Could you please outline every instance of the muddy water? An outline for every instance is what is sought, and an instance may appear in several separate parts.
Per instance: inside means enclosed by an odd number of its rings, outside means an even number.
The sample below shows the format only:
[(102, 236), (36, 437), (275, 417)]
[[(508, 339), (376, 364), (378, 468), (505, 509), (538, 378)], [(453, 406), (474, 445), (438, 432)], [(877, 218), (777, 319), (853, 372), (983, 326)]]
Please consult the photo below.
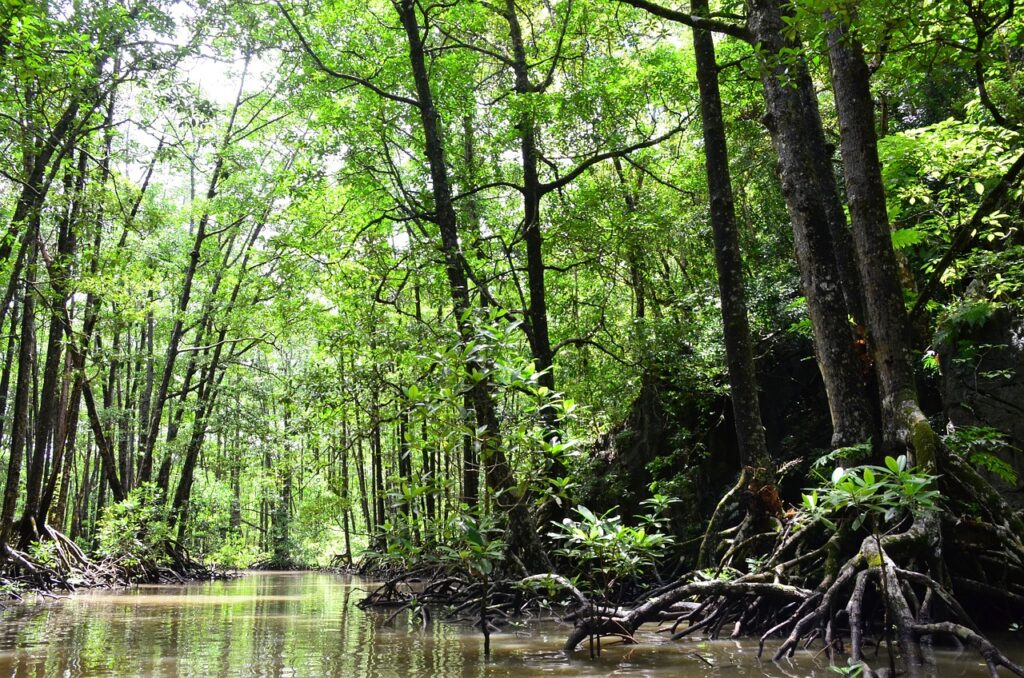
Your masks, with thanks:
[[(837, 676), (816, 649), (798, 654), (796, 661), (779, 664), (758, 661), (754, 642), (688, 640), (673, 643), (652, 632), (642, 632), (640, 646), (606, 646), (600, 659), (568, 658), (558, 650), (569, 627), (555, 623), (533, 623), (492, 636), (492, 658), (484, 659), (480, 635), (467, 625), (436, 623), (425, 630), (402, 619), (385, 626), (386, 615), (362, 612), (353, 605), (364, 595), (367, 584), (359, 579), (315, 573), (258, 573), (230, 581), (178, 586), (152, 586), (114, 593), (80, 593), (65, 599), (9, 607), (0, 613), (0, 678), (55, 676), (323, 676), (351, 678), (369, 677), (612, 676)], [(946, 652), (937, 654), (936, 676), (987, 676), (975, 655)], [(1024, 652), (1020, 647), (1013, 657), (1020, 660)]]

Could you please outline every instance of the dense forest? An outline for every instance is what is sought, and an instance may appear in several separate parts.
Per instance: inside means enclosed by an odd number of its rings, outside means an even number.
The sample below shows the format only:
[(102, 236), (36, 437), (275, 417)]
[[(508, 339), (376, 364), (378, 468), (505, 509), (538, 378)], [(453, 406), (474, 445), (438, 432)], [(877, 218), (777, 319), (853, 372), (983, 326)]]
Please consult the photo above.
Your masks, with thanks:
[[(485, 634), (525, 600), (573, 609), (568, 650), (673, 618), (680, 632), (762, 637), (778, 658), (815, 638), (861, 662), (867, 642), (883, 638), (912, 676), (923, 672), (922, 642), (959, 642), (978, 650), (989, 666), (1021, 671), (981, 635), (1024, 623), (1024, 533), (1018, 448), (1024, 444), (1024, 257), (1021, 129), (1024, 124), (1024, 21), (1012, 0), (761, 0), (673, 3), (644, 0), (181, 0), (5, 0), (0, 15), (0, 480), (0, 564), (5, 590), (175, 579), (237, 568), (359, 567), (392, 577), (370, 602), (478, 606)], [(411, 579), (433, 582), (418, 600), (408, 592)]]

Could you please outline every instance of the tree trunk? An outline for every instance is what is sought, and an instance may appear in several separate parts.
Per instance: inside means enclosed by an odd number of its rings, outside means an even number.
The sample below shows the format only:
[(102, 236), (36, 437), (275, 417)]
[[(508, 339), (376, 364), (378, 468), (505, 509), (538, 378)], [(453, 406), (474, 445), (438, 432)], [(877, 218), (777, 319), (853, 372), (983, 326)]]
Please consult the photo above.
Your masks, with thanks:
[(853, 351), (853, 337), (848, 320), (850, 314), (843, 292), (843, 282), (836, 263), (835, 247), (844, 247), (847, 243), (833, 243), (828, 211), (823, 198), (823, 184), (818, 178), (820, 168), (813, 155), (816, 116), (808, 111), (814, 91), (805, 64), (788, 51), (794, 46), (783, 38), (783, 20), (778, 0), (748, 0), (748, 26), (753, 38), (761, 47), (768, 62), (762, 79), (767, 110), (766, 121), (778, 158), (782, 189), (792, 224), (797, 261), (814, 334), (816, 355), (828, 398), (833, 426), (833, 447), (862, 443), (871, 437), (871, 426), (861, 378)]
[[(435, 106), (425, 58), (425, 51), (413, 0), (400, 0), (394, 4), (406, 34), (411, 68), (415, 85), (434, 202), (434, 219), (439, 228), (444, 264), (461, 339), (466, 344), (473, 340), (473, 330), (470, 320), (471, 308), (466, 277), (462, 262), (456, 216), (453, 206), (439, 112)], [(471, 358), (466, 364), (467, 378), (472, 384), (470, 391), (478, 426), (483, 436), (482, 458), (488, 483), (497, 495), (499, 508), (508, 515), (508, 544), (512, 553), (522, 556), (524, 562), (533, 567), (543, 567), (547, 560), (539, 545), (539, 541), (526, 507), (514, 497), (515, 482), (502, 446), (491, 385), (488, 378), (472, 379), (469, 375), (487, 372)]]
[(17, 346), (17, 329), (20, 317), (20, 303), (16, 300), (12, 302), (14, 307), (11, 317), (3, 369), (0, 379), (0, 445), (3, 445), (8, 398), (10, 387), (10, 377), (15, 365), (15, 354)]
[[(709, 31), (694, 28), (693, 35), (701, 108), (705, 158), (710, 198), (710, 212), (714, 241), (730, 392), (740, 455), (741, 466), (768, 467), (769, 459), (760, 412), (757, 381), (747, 311), (743, 265), (738, 236), (728, 159), (728, 155), (713, 38)], [(709, 13), (708, 0), (693, 0), (690, 7), (695, 15), (704, 16)]]
[(841, 133), (841, 151), (844, 164), (847, 194), (853, 229), (853, 243), (864, 287), (868, 341), (877, 371), (885, 425), (885, 442), (887, 449), (897, 445), (909, 447), (916, 464), (933, 466), (940, 442), (920, 410), (910, 355), (910, 334), (897, 261), (893, 247), (878, 153), (869, 71), (860, 45), (850, 33), (847, 24), (840, 22), (829, 34), (829, 50), (832, 80)]
[[(525, 242), (529, 296), (527, 316), (531, 330), (528, 335), (536, 369), (545, 371), (537, 380), (540, 385), (554, 392), (553, 355), (549, 334), (545, 284), (545, 268), (543, 258), (543, 236), (541, 228), (541, 204), (544, 194), (538, 170), (539, 157), (536, 139), (537, 134), (536, 123), (527, 103), (517, 123), (523, 172), (523, 237)], [(514, 0), (506, 0), (504, 15), (509, 27), (515, 93), (522, 97), (541, 90), (530, 82), (529, 69), (522, 32)], [(541, 410), (542, 419), (550, 431), (557, 426), (556, 413), (550, 406)]]
[[(160, 384), (149, 409), (150, 415), (144, 442), (140, 450), (142, 458), (139, 479), (141, 483), (151, 479), (155, 441), (159, 433), (162, 410), (166, 400), (184, 330), (184, 317), (188, 310), (194, 279), (198, 266), (210, 218), (210, 209), (205, 207), (200, 217), (186, 268), (183, 277), (182, 287), (177, 303), (175, 317), (167, 347)], [(241, 106), (248, 63), (247, 58), (236, 97), (211, 173), (206, 193), (206, 202), (212, 201), (216, 196), (224, 168), (225, 153), (230, 143), (237, 114)]]
[[(23, 463), (23, 456), (29, 433), (29, 414), (31, 394), (31, 378), (35, 354), (34, 309), (34, 292), (32, 288), (33, 282), (30, 277), (25, 283), (22, 307), (22, 318), (18, 359), (18, 369), (16, 382), (8, 468), (3, 499), (2, 512), (0, 516), (0, 555), (4, 551), (13, 531), (14, 516), (20, 487), (21, 470)], [(35, 245), (33, 232), (26, 270), (30, 273), (34, 269)]]

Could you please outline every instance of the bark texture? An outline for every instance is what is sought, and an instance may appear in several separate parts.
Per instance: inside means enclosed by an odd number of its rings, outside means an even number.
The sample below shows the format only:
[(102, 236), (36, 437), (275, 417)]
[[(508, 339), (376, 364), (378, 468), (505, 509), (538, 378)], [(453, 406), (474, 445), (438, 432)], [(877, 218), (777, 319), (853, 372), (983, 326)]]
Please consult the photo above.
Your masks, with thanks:
[(878, 152), (868, 68), (861, 46), (850, 34), (847, 25), (840, 23), (830, 32), (829, 47), (832, 80), (841, 134), (841, 151), (844, 164), (847, 195), (852, 223), (854, 250), (863, 282), (869, 347), (875, 362), (882, 404), (886, 446), (906, 445), (914, 454), (916, 464), (934, 464), (939, 442), (919, 407), (913, 371), (909, 355), (910, 335), (897, 261), (892, 243)]
[[(727, 147), (713, 38), (708, 30), (693, 29), (698, 84), (700, 91), (703, 136), (710, 201), (710, 214), (714, 240), (730, 391), (736, 431), (742, 466), (764, 466), (768, 464), (768, 454), (760, 413), (757, 381), (747, 312), (745, 279), (737, 229)], [(707, 0), (694, 0), (690, 5), (694, 15), (705, 16), (709, 11)]]
[(847, 243), (834, 243), (829, 223), (829, 214), (818, 175), (821, 169), (814, 156), (816, 124), (820, 130), (820, 120), (814, 110), (813, 86), (805, 64), (785, 49), (795, 46), (784, 39), (782, 13), (778, 0), (748, 0), (748, 29), (765, 56), (763, 79), (766, 107), (766, 121), (779, 161), (779, 175), (793, 230), (796, 255), (815, 340), (815, 351), (827, 393), (833, 426), (832, 445), (839, 446), (861, 443), (871, 437), (870, 421), (859, 369), (853, 351), (853, 337), (848, 319), (850, 314), (843, 291), (842, 280), (836, 261), (835, 247), (844, 247)]

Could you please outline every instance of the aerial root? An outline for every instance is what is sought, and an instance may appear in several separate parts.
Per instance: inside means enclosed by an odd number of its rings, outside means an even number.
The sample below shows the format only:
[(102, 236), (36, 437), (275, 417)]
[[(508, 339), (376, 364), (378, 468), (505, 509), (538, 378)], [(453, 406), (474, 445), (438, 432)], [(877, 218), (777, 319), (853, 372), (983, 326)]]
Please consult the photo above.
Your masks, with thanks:
[[(392, 623), (403, 613), (410, 613), (412, 619), (427, 625), (438, 610), (444, 610), (444, 618), (450, 621), (467, 621), (479, 626), (482, 615), (487, 621), (488, 631), (497, 631), (513, 617), (532, 616), (552, 616), (554, 606), (562, 618), (573, 619), (575, 615), (600, 615), (611, 618), (620, 613), (621, 608), (596, 605), (566, 577), (554, 573), (533, 575), (522, 578), (503, 578), (486, 582), (437, 566), (392, 574), (357, 604), (363, 610), (390, 610), (385, 623)], [(629, 636), (628, 631), (609, 635)], [(486, 610), (480, 611), (485, 600)]]

